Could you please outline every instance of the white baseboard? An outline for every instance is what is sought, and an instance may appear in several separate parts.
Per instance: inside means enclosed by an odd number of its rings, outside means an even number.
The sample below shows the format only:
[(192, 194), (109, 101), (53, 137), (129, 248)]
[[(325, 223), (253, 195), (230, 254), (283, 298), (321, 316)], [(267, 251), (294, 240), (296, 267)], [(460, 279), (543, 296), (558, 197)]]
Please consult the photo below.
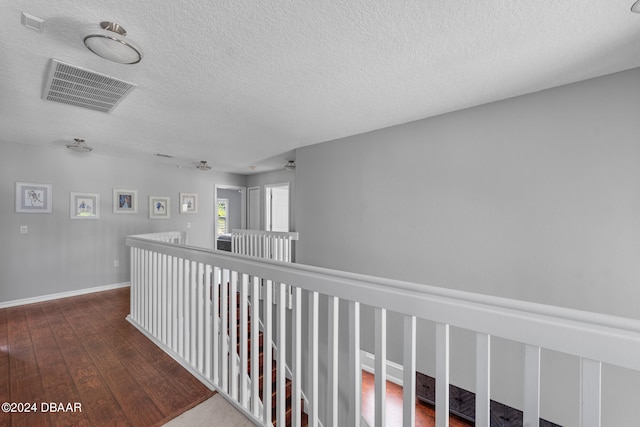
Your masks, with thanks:
[(82, 295), (92, 293), (116, 289), (130, 286), (130, 282), (121, 283), (94, 287), (71, 291), (22, 299), (3, 302), (0, 302), (0, 309), (48, 301), (58, 299)]
[[(386, 368), (387, 372), (387, 380), (392, 382), (401, 386), (403, 385), (403, 366), (388, 360)], [(361, 349), (361, 363), (362, 369), (370, 373), (375, 374), (375, 355), (367, 352)]]

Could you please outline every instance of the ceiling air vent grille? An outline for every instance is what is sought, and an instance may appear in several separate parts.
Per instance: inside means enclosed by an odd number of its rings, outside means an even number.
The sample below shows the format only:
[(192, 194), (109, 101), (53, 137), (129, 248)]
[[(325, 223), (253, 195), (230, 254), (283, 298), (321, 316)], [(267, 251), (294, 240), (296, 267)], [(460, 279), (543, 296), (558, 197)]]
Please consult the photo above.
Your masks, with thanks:
[(101, 74), (53, 59), (46, 79), (43, 99), (103, 112), (110, 113), (120, 101), (134, 89), (136, 85)]

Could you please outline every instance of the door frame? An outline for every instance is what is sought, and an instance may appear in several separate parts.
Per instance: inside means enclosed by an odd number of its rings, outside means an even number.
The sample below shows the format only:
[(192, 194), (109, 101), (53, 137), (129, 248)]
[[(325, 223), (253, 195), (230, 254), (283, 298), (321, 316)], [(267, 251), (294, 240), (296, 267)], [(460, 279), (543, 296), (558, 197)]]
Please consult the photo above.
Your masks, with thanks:
[(242, 229), (246, 228), (246, 187), (240, 186), (221, 184), (215, 184), (214, 189), (214, 219), (213, 248), (217, 249), (218, 228), (217, 225), (217, 204), (218, 198), (217, 193), (218, 189), (233, 190), (237, 190), (240, 192), (241, 208), (241, 213), (240, 211), (241, 219), (241, 227)]

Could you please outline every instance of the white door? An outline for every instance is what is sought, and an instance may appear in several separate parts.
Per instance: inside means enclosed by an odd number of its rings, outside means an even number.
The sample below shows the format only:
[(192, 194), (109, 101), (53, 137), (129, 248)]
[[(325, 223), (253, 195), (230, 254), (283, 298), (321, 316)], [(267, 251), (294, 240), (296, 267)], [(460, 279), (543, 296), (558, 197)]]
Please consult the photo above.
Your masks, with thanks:
[(285, 184), (277, 184), (265, 186), (266, 194), (265, 222), (267, 231), (289, 232), (289, 183)]

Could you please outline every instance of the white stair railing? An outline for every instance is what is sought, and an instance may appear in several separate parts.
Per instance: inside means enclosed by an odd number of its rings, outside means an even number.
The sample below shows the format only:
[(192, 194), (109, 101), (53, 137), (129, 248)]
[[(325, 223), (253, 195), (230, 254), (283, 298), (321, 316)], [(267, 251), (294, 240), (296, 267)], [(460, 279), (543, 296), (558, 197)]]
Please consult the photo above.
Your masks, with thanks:
[(293, 242), (298, 240), (299, 236), (298, 232), (276, 232), (259, 230), (239, 229), (234, 229), (232, 232), (232, 248), (231, 252), (238, 254), (251, 256), (285, 262), (293, 262)]
[[(303, 265), (264, 260), (198, 248), (169, 244), (132, 235), (125, 242), (131, 249), (131, 313), (127, 319), (206, 384), (217, 391), (259, 425), (271, 426), (271, 418), (258, 405), (260, 391), (270, 390), (267, 380), (260, 386), (257, 371), (258, 340), (256, 328), (251, 328), (251, 338), (247, 338), (248, 309), (252, 318), (257, 318), (260, 305), (265, 312), (271, 305), (270, 298), (258, 299), (258, 284), (263, 281), (268, 295), (285, 283), (293, 288), (292, 323), (283, 320), (289, 317), (283, 304), (274, 305), (276, 323), (270, 315), (262, 318), (279, 346), (279, 353), (289, 355), (292, 381), (293, 411), (291, 424), (286, 422), (283, 407), (283, 393), (277, 393), (276, 411), (277, 425), (301, 426), (300, 404), (302, 376), (307, 375), (309, 383), (306, 389), (310, 398), (309, 425), (317, 427), (321, 418), (324, 426), (342, 425), (359, 426), (361, 421), (360, 308), (365, 305), (375, 308), (377, 372), (382, 372), (388, 334), (402, 334), (404, 342), (404, 426), (412, 426), (415, 415), (415, 383), (416, 319), (425, 319), (436, 323), (436, 341), (428, 344), (436, 350), (437, 427), (447, 426), (449, 417), (450, 327), (464, 328), (476, 333), (476, 426), (489, 426), (491, 339), (497, 337), (525, 344), (524, 425), (537, 425), (540, 412), (540, 360), (541, 348), (578, 356), (581, 361), (581, 397), (579, 418), (582, 426), (601, 426), (602, 363), (640, 371), (640, 321), (362, 275)], [(239, 288), (241, 301), (251, 299), (251, 307), (240, 304), (240, 372), (251, 372), (249, 389), (230, 387), (230, 357), (236, 357), (235, 345), (226, 340), (226, 320), (236, 308), (226, 302), (227, 280), (232, 289)], [(385, 400), (385, 383), (379, 380), (375, 385), (376, 426), (384, 426)], [(317, 354), (319, 321), (329, 325), (328, 351)], [(400, 331), (387, 331), (386, 317), (389, 312), (401, 313), (405, 321)], [(349, 405), (342, 409), (335, 399), (338, 369), (340, 373), (341, 395), (346, 394)], [(282, 390), (286, 383), (284, 369), (278, 369), (275, 388)], [(340, 368), (336, 360), (339, 352), (347, 352), (348, 366)], [(320, 306), (317, 302), (320, 296), (329, 298), (327, 312), (319, 313)], [(329, 402), (321, 415), (317, 402), (321, 395)], [(348, 334), (348, 348), (340, 348), (339, 334)], [(340, 319), (338, 307), (344, 303), (347, 308), (346, 318)], [(325, 358), (326, 373), (319, 370), (318, 357)], [(317, 356), (302, 358), (304, 347)], [(302, 319), (311, 319), (311, 325), (303, 325)], [(290, 341), (283, 340), (284, 333), (292, 336)], [(303, 293), (309, 304), (303, 304)]]

